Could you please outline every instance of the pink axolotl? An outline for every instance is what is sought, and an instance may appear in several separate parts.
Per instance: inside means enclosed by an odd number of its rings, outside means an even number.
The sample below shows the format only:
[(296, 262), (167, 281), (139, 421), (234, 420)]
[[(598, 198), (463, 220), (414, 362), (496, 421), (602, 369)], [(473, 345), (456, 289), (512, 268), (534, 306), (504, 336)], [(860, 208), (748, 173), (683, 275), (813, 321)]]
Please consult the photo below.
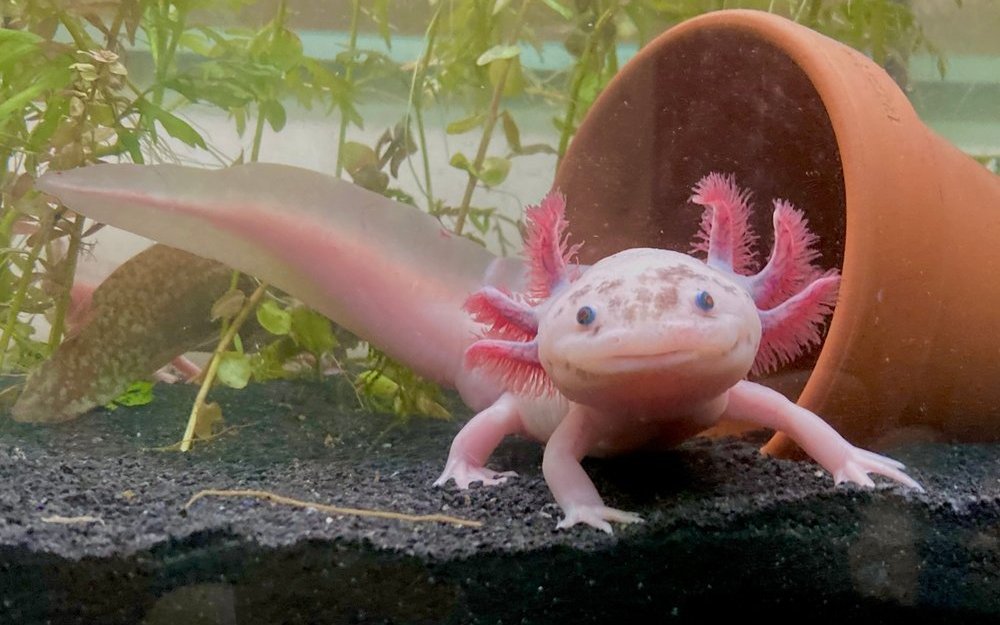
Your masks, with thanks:
[(817, 254), (802, 214), (786, 201), (774, 202), (775, 249), (764, 269), (746, 276), (752, 264), (753, 234), (748, 225), (748, 194), (739, 190), (731, 178), (712, 173), (699, 183), (691, 200), (706, 207), (695, 249), (707, 253), (707, 262), (676, 252), (658, 249), (628, 249), (583, 269), (569, 262), (575, 249), (566, 244), (563, 198), (553, 194), (528, 211), (529, 230), (527, 243), (532, 280), (526, 297), (515, 298), (493, 287), (482, 288), (467, 301), (467, 309), (488, 327), (488, 336), (466, 350), (470, 365), (485, 365), (503, 377), (511, 392), (474, 417), (456, 438), (439, 485), (452, 478), (463, 488), (471, 481), (497, 483), (512, 475), (484, 469), (485, 460), (506, 434), (524, 434), (546, 443), (542, 469), (549, 488), (566, 515), (557, 527), (567, 527), (581, 522), (610, 532), (610, 521), (629, 523), (641, 520), (636, 515), (606, 506), (579, 462), (585, 456), (606, 456), (639, 449), (672, 446), (727, 419), (784, 431), (839, 481), (874, 485), (867, 473), (879, 473), (919, 490), (919, 485), (902, 471), (902, 463), (855, 447), (817, 416), (766, 387), (744, 380), (749, 371), (766, 371), (788, 361), (819, 340), (819, 327), (834, 304), (840, 277), (834, 272), (821, 273), (813, 264)]
[(768, 388), (743, 380), (751, 368), (766, 369), (792, 357), (818, 338), (818, 329), (834, 300), (838, 276), (815, 269), (811, 237), (800, 214), (785, 202), (775, 203), (775, 250), (763, 270), (750, 276), (752, 234), (746, 225), (747, 199), (726, 177), (710, 176), (697, 186), (694, 200), (706, 206), (698, 249), (708, 253), (707, 263), (677, 251), (630, 249), (583, 268), (570, 263), (561, 198), (552, 194), (529, 214), (528, 263), (496, 257), (470, 241), (448, 235), (432, 217), (344, 182), (293, 167), (253, 163), (215, 172), (175, 166), (106, 165), (44, 175), (37, 185), (83, 215), (228, 264), (275, 284), (432, 380), (456, 388), (468, 406), (480, 412), (456, 435), (439, 485), (453, 478), (461, 489), (476, 481), (497, 484), (511, 475), (486, 468), (488, 457), (507, 434), (525, 434), (546, 443), (542, 472), (565, 516), (558, 527), (584, 523), (611, 532), (610, 521), (635, 522), (638, 516), (606, 506), (580, 464), (581, 457), (676, 444), (726, 417), (786, 432), (839, 481), (873, 485), (868, 473), (878, 473), (919, 489), (896, 461), (852, 446), (821, 419)]

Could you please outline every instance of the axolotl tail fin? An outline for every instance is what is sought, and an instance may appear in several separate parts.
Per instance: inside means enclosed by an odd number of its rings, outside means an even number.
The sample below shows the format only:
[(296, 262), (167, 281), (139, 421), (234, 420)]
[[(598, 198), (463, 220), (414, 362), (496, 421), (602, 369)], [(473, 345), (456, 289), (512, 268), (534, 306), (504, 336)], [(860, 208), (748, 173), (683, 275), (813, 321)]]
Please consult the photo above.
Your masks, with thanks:
[(258, 277), (286, 291), (430, 379), (453, 386), (460, 375), (464, 350), (475, 338), (477, 326), (461, 308), (470, 293), (488, 284), (519, 289), (527, 271), (515, 262), (502, 261), (472, 241), (451, 235), (430, 215), (343, 181), (305, 169), (273, 164), (248, 164), (215, 171), (171, 165), (119, 165), (94, 166), (43, 175), (36, 185), (74, 210), (91, 218), (225, 264)]

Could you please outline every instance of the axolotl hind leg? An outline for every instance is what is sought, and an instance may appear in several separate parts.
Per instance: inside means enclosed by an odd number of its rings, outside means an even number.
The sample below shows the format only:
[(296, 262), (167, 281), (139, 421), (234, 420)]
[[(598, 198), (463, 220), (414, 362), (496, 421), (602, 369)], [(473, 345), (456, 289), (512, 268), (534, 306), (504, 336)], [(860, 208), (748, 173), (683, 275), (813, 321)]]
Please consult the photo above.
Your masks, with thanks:
[(491, 405), (474, 416), (461, 430), (452, 443), (445, 468), (440, 477), (434, 482), (434, 486), (443, 486), (452, 478), (460, 489), (467, 489), (472, 482), (480, 482), (487, 486), (499, 484), (516, 475), (513, 471), (496, 472), (484, 466), (489, 457), (504, 438), (509, 435), (520, 434), (524, 431), (516, 397), (510, 393), (505, 393)]

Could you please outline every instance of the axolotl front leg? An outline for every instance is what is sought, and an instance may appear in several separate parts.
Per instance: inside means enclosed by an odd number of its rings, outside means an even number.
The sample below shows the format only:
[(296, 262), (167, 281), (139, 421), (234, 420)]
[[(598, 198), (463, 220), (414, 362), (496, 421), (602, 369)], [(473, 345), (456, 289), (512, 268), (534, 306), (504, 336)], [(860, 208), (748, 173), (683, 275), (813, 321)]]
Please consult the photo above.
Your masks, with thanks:
[(892, 459), (854, 446), (845, 439), (817, 415), (791, 401), (776, 391), (758, 384), (741, 380), (728, 393), (728, 403), (722, 417), (745, 422), (786, 433), (811, 457), (833, 475), (835, 483), (853, 482), (870, 487), (875, 485), (868, 473), (883, 475), (922, 492), (922, 487), (904, 472), (904, 465)]
[(612, 529), (609, 522), (633, 523), (642, 521), (638, 515), (606, 506), (593, 483), (582, 467), (580, 460), (600, 447), (602, 439), (615, 436), (607, 430), (608, 422), (596, 410), (552, 396), (533, 398), (509, 392), (470, 420), (453, 440), (444, 471), (433, 485), (442, 486), (452, 479), (461, 490), (476, 482), (489, 486), (500, 484), (517, 474), (512, 471), (496, 471), (485, 467), (486, 461), (506, 436), (520, 435), (546, 442), (542, 468), (546, 483), (565, 515), (557, 525), (560, 529), (583, 523), (610, 533)]
[(612, 534), (612, 528), (609, 522), (634, 523), (643, 521), (638, 515), (606, 506), (592, 481), (581, 465), (581, 460), (593, 451), (605, 433), (600, 426), (603, 420), (598, 418), (593, 410), (580, 404), (570, 403), (569, 410), (547, 441), (543, 458), (543, 474), (551, 492), (564, 513), (564, 517), (556, 526), (560, 529), (570, 527), (579, 523), (583, 523)]
[(525, 433), (518, 398), (513, 394), (507, 391), (491, 405), (474, 416), (461, 430), (452, 442), (445, 468), (439, 478), (434, 482), (434, 486), (443, 486), (452, 478), (460, 489), (467, 489), (471, 483), (480, 482), (487, 486), (499, 484), (516, 475), (513, 471), (498, 472), (484, 467), (493, 452), (506, 436)]

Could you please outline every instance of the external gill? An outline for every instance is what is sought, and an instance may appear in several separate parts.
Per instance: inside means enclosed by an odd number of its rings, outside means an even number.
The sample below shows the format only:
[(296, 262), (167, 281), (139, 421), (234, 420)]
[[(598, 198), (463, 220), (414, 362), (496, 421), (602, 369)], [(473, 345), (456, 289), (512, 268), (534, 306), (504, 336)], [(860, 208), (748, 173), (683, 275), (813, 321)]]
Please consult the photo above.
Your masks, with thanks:
[(485, 287), (469, 296), (463, 307), (476, 321), (487, 325), (486, 335), (514, 340), (527, 341), (533, 339), (537, 333), (537, 317), (532, 307), (516, 300), (506, 293), (494, 287)]
[(530, 284), (526, 297), (531, 303), (518, 300), (496, 288), (484, 287), (468, 297), (464, 307), (475, 320), (486, 325), (485, 337), (470, 345), (465, 352), (466, 362), (472, 366), (484, 366), (492, 369), (500, 375), (506, 387), (517, 392), (540, 395), (554, 392), (554, 388), (539, 359), (537, 339), (538, 325), (536, 308), (541, 305), (558, 289), (573, 280), (578, 269), (570, 262), (580, 246), (568, 244), (567, 223), (565, 217), (565, 198), (556, 191), (551, 191), (538, 206), (529, 206), (526, 211), (527, 231), (525, 239), (525, 250), (530, 268)]
[(568, 241), (567, 224), (565, 217), (565, 198), (559, 191), (550, 191), (538, 206), (527, 206), (526, 213), (527, 229), (524, 246), (525, 251), (530, 268), (530, 278), (529, 295), (536, 300), (543, 300), (551, 296), (556, 289), (573, 280), (575, 271), (572, 267), (571, 261), (578, 251), (581, 244), (570, 245)]
[(734, 175), (711, 173), (703, 178), (693, 189), (691, 201), (705, 207), (699, 232), (692, 248), (706, 254), (709, 265), (729, 274), (749, 292), (759, 312), (762, 325), (762, 338), (752, 370), (753, 374), (765, 373), (796, 358), (809, 347), (820, 342), (820, 328), (826, 316), (832, 312), (836, 300), (840, 277), (836, 269), (824, 272), (814, 264), (820, 253), (813, 248), (817, 237), (809, 230), (804, 214), (786, 200), (775, 200), (773, 213), (774, 247), (764, 268), (753, 274), (754, 256), (752, 246), (758, 239), (749, 225), (751, 193), (736, 186)]

